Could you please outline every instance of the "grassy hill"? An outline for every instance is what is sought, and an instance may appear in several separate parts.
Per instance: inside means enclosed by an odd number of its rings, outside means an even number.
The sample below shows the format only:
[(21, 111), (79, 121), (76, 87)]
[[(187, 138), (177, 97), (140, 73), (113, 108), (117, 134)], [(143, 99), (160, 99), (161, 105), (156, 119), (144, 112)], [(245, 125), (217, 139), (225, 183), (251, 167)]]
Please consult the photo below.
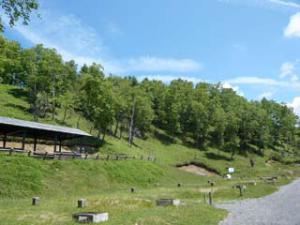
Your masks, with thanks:
[[(230, 155), (212, 148), (202, 151), (184, 145), (180, 140), (171, 138), (161, 131), (157, 130), (154, 134), (147, 139), (135, 139), (135, 146), (129, 147), (127, 141), (108, 136), (105, 145), (100, 149), (99, 154), (124, 153), (137, 156), (137, 160), (120, 161), (86, 160), (67, 160), (63, 161), (53, 160), (41, 160), (19, 155), (8, 156), (7, 154), (0, 154), (0, 221), (5, 221), (4, 225), (51, 224), (55, 225), (64, 224), (75, 224), (71, 217), (72, 213), (80, 211), (76, 206), (76, 201), (80, 198), (88, 198), (89, 206), (83, 211), (104, 211), (110, 213), (110, 221), (105, 224), (122, 225), (137, 224), (142, 225), (151, 224), (217, 224), (226, 214), (225, 210), (216, 209), (204, 203), (204, 195), (213, 190), (214, 201), (240, 198), (238, 190), (232, 188), (235, 184), (244, 183), (250, 180), (256, 180), (258, 185), (248, 185), (246, 192), (242, 198), (257, 197), (270, 193), (276, 190), (278, 186), (289, 182), (295, 177), (299, 175), (299, 168), (273, 161), (266, 163), (270, 156), (268, 150), (265, 157), (253, 155), (246, 157), (237, 155), (232, 161)], [(34, 119), (28, 110), (29, 105), (23, 91), (12, 86), (0, 85), (0, 115), (29, 120)], [(226, 167), (235, 167), (236, 171), (232, 180), (225, 180), (220, 176), (206, 177), (197, 175), (180, 170), (175, 166), (191, 162), (197, 163), (214, 170), (220, 174), (226, 174)], [(179, 207), (168, 207), (164, 208), (156, 207), (154, 203), (157, 198), (178, 198), (183, 200), (185, 204)], [(88, 131), (92, 125), (74, 113), (66, 121), (65, 125), (75, 127), (78, 120), (81, 129)], [(258, 178), (262, 176), (279, 176), (278, 182), (270, 185)], [(31, 197), (36, 195), (41, 196), (41, 205), (36, 207), (30, 205)], [(45, 119), (40, 122), (59, 124), (63, 115), (60, 111), (54, 120)], [(154, 155), (157, 159), (154, 163), (138, 159), (142, 155)], [(249, 162), (249, 157), (254, 158), (257, 165), (252, 169)], [(212, 189), (207, 180), (215, 181), (215, 185)], [(132, 187), (136, 190), (134, 194), (129, 191)], [(178, 183), (183, 184), (178, 187)]]

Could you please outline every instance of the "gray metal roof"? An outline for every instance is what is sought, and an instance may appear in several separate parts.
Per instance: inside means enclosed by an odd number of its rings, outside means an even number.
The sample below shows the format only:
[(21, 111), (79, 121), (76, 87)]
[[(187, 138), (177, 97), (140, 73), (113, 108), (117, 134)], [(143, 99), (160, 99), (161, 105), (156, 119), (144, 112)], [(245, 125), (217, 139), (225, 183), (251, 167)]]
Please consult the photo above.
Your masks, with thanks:
[(81, 136), (92, 136), (88, 133), (78, 129), (60, 126), (54, 125), (45, 124), (43, 123), (33, 122), (22, 120), (5, 117), (0, 117), (0, 124), (1, 124), (20, 127), (34, 129), (60, 133), (76, 135)]

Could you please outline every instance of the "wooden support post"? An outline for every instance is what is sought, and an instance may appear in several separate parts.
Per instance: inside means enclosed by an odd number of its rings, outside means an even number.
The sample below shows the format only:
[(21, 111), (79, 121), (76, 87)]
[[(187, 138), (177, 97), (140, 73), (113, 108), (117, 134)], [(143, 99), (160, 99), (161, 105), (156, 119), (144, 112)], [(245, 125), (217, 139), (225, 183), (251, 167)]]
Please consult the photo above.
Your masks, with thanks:
[(54, 152), (58, 151), (57, 150), (57, 137), (55, 137), (54, 144)]
[(23, 133), (22, 141), (22, 145), (21, 149), (24, 150), (25, 150), (26, 134), (27, 133)]
[(7, 134), (5, 133), (3, 137), (3, 148), (6, 148)]
[(60, 137), (59, 138), (59, 152), (63, 151), (62, 150), (62, 141)]
[(34, 145), (33, 150), (35, 153), (37, 146), (37, 139), (38, 138), (34, 137)]

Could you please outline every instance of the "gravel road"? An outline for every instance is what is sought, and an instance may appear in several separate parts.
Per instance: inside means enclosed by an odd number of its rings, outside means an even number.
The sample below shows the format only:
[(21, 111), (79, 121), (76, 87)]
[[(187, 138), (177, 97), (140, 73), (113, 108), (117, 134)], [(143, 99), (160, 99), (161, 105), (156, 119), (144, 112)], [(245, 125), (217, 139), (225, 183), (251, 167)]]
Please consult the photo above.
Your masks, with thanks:
[(256, 199), (237, 201), (216, 205), (220, 208), (226, 209), (230, 212), (228, 217), (223, 221), (221, 221), (219, 225), (300, 225), (300, 179), (295, 180), (295, 181), (288, 185), (281, 187), (279, 191), (272, 194), (268, 196)]

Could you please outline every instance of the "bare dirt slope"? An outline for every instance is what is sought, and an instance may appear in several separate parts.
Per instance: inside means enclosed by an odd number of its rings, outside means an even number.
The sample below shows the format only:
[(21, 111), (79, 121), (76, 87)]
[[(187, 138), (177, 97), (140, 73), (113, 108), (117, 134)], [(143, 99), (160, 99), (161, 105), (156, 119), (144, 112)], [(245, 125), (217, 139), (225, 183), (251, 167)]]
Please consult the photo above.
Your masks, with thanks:
[(207, 170), (208, 169), (202, 168), (202, 167), (191, 164), (189, 165), (178, 167), (179, 169), (187, 172), (193, 173), (200, 176), (215, 176), (216, 174), (212, 172)]

